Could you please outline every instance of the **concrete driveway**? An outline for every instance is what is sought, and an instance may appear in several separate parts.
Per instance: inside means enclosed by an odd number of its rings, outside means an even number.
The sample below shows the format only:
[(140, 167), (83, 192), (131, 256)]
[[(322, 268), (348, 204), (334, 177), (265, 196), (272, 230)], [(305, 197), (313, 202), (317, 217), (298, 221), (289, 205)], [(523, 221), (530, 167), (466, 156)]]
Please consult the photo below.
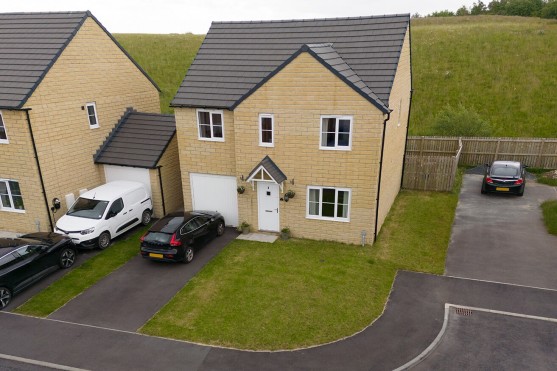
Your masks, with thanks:
[(544, 185), (531, 181), (527, 183), (525, 194), (521, 197), (504, 194), (492, 194), (482, 195), (480, 191), (482, 179), (481, 175), (465, 174), (456, 213), (446, 263), (445, 274), (449, 276), (462, 277), (530, 286), (535, 287), (557, 289), (557, 236), (549, 235), (544, 225), (540, 205), (544, 201), (557, 198), (557, 188)]

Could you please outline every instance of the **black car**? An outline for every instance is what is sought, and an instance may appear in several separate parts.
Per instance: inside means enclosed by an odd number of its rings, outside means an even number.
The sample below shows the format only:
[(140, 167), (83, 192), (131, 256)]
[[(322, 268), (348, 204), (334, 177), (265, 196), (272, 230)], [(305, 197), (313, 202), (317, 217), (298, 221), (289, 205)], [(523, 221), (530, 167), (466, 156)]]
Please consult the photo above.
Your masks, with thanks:
[(72, 267), (76, 259), (76, 248), (69, 237), (55, 233), (38, 232), (22, 236), (18, 238), (0, 238), (0, 310), (5, 307), (11, 302), (11, 297), (59, 268), (66, 269)]
[(188, 263), (192, 261), (195, 253), (195, 248), (200, 248), (207, 239), (215, 236), (221, 236), (225, 230), (225, 222), (223, 217), (219, 212), (203, 211), (191, 211), (189, 212), (177, 212), (166, 215), (154, 224), (145, 235), (141, 237), (141, 254), (144, 258), (159, 261), (168, 261)]
[(486, 163), (486, 169), (482, 185), (481, 192), (483, 194), (490, 192), (511, 193), (515, 194), (519, 196), (523, 196), (526, 183), (525, 172), (525, 167), (520, 162), (508, 161), (495, 161), (490, 165)]

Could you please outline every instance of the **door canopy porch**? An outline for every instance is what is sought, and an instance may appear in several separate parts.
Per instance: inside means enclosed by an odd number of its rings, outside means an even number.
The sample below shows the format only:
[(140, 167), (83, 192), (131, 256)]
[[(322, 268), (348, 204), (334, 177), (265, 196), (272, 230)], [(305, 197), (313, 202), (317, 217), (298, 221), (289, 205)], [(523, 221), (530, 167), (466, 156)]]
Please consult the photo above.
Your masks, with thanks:
[(252, 182), (252, 186), (255, 181), (272, 182), (280, 185), (282, 190), (284, 181), (287, 180), (287, 177), (280, 169), (271, 159), (269, 156), (265, 156), (261, 162), (257, 164), (254, 168), (249, 174), (246, 180), (248, 182)]

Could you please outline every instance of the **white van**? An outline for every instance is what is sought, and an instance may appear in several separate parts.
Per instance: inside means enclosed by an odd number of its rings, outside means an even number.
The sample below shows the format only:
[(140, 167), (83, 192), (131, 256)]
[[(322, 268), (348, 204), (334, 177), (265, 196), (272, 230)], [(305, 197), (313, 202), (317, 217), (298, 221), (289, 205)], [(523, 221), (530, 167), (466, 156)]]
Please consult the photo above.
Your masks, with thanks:
[(109, 246), (111, 239), (125, 232), (140, 223), (146, 225), (151, 221), (152, 207), (152, 202), (150, 194), (146, 186), (142, 183), (129, 181), (113, 181), (81, 194), (64, 216), (60, 218), (56, 224), (56, 232), (68, 235), (77, 246), (85, 248), (91, 248), (98, 247), (103, 250)]

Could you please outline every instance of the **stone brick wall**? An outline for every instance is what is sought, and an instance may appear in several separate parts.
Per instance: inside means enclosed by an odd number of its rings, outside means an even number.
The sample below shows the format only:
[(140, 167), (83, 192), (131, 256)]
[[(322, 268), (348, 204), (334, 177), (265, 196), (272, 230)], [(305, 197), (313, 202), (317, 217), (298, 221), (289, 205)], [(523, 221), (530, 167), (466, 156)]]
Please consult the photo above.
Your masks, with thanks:
[(225, 142), (209, 141), (198, 140), (197, 115), (197, 110), (193, 108), (176, 108), (175, 111), (177, 130), (177, 138), (182, 185), (184, 209), (188, 210), (192, 210), (192, 196), (190, 182), (190, 173), (201, 173), (217, 175), (223, 175), (236, 176), (235, 152), (234, 117), (232, 112), (227, 110), (223, 110), (224, 134)]
[[(178, 154), (178, 148), (177, 139), (175, 136), (171, 141), (162, 157), (159, 161), (158, 165), (162, 166), (161, 172), (164, 190), (164, 197), (166, 213), (182, 209), (184, 208), (180, 164)], [(153, 195), (153, 201), (155, 213), (153, 216), (159, 218), (163, 216), (162, 211), (162, 198), (160, 188), (158, 169), (150, 169), (151, 186)]]
[(407, 31), (402, 49), (398, 67), (390, 96), (389, 107), (393, 110), (387, 123), (382, 174), (382, 181), (380, 195), (380, 201), (378, 221), (378, 229), (379, 231), (400, 189), (402, 173), (405, 143), (410, 104), (411, 81), (410, 48), (409, 32)]
[[(30, 114), (45, 183), (48, 200), (57, 197), (63, 200), (66, 194), (73, 193), (77, 196), (80, 189), (97, 187), (105, 181), (102, 166), (96, 166), (93, 162), (93, 155), (124, 113), (126, 107), (133, 107), (139, 111), (148, 112), (160, 112), (158, 91), (98, 25), (95, 21), (88, 18), (24, 106), (31, 109)], [(33, 215), (24, 220), (17, 219), (5, 224), (5, 228), (21, 232), (33, 230), (34, 224), (29, 222), (40, 216), (33, 211)], [(95, 101), (98, 115), (99, 128), (90, 129), (85, 104)], [(10, 167), (14, 171), (21, 177), (24, 173), (18, 169)], [(24, 196), (25, 207), (33, 203)], [(64, 208), (57, 213), (58, 218), (65, 210), (65, 203), (61, 202)], [(28, 142), (27, 148), (20, 151), (32, 151)], [(7, 123), (10, 132), (12, 124)]]
[(40, 230), (45, 231), (49, 228), (48, 216), (39, 180), (37, 167), (34, 157), (25, 111), (1, 110), (9, 141), (9, 144), (0, 144), (0, 178), (18, 181), (23, 198), (25, 212), (23, 213), (0, 210), (0, 231), (12, 231), (21, 233), (37, 231), (36, 222), (40, 224)]

